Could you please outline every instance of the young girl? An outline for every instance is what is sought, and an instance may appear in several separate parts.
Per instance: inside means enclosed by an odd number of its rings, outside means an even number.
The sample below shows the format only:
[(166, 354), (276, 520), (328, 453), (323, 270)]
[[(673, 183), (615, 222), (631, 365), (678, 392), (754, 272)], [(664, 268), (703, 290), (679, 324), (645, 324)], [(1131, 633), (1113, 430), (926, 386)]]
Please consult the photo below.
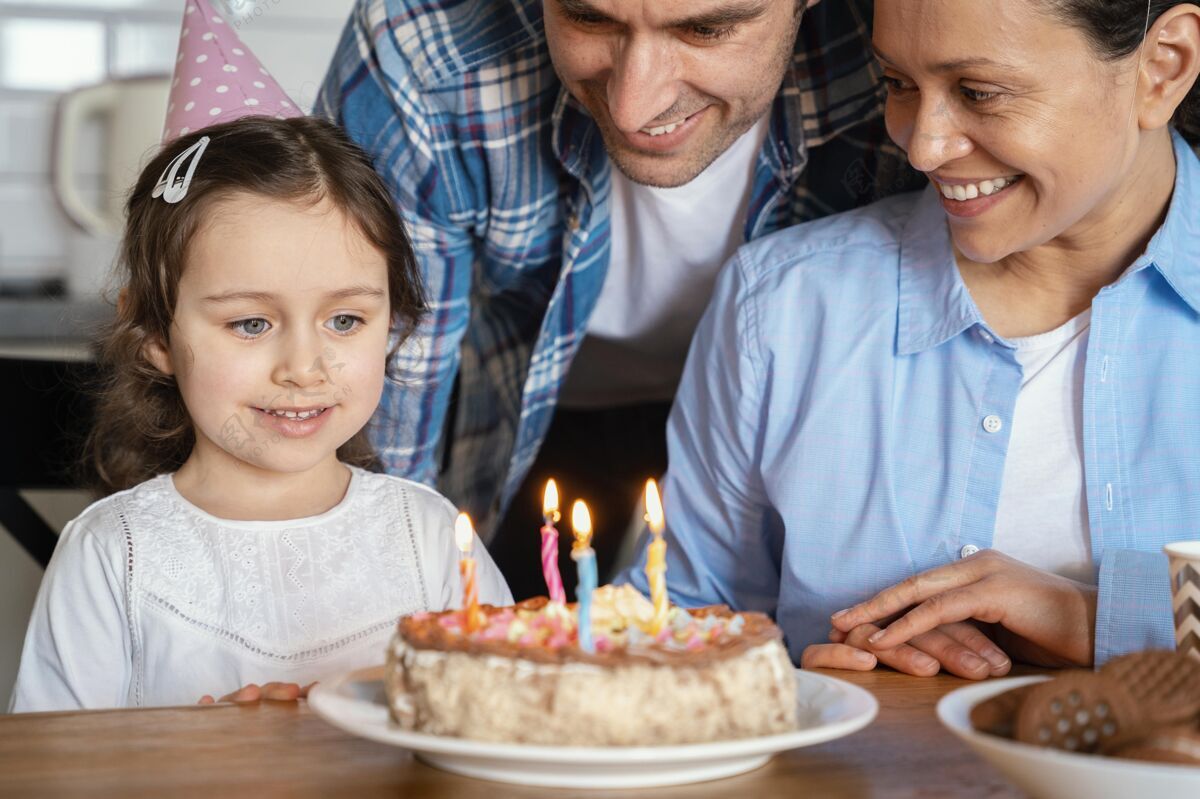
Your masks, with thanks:
[[(364, 428), (379, 403), (388, 363), (424, 309), (413, 253), (385, 187), (364, 154), (334, 126), (319, 119), (258, 116), (218, 125), (176, 138), (147, 166), (131, 194), (121, 262), (126, 283), (101, 355), (110, 377), (99, 402), (88, 454), (108, 495), (66, 526), (36, 600), (11, 705), (17, 711), (192, 703), (215, 696), (294, 698), (310, 683), (341, 671), (380, 663), (398, 616), (458, 605), (460, 591), (453, 531), (455, 509), (432, 489), (378, 473)], [(481, 602), (512, 602), (502, 577), (477, 541)], [(191, 182), (169, 179), (164, 193), (158, 178), (182, 161)]]

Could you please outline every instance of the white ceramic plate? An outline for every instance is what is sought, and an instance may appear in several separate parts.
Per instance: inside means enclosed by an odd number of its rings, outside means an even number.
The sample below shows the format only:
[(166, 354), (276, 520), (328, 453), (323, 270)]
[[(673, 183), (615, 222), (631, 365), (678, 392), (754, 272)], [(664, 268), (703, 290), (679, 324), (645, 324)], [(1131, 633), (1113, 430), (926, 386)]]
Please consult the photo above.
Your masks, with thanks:
[(418, 758), (438, 768), (476, 778), (530, 785), (579, 788), (634, 788), (690, 783), (732, 776), (764, 765), (774, 753), (828, 741), (853, 733), (870, 723), (878, 711), (878, 703), (869, 692), (832, 677), (796, 670), (799, 730), (789, 733), (725, 742), (654, 747), (562, 747), (499, 743), (430, 735), (400, 729), (390, 724), (382, 682), (383, 668), (377, 667), (346, 674), (314, 686), (307, 700), (314, 711), (328, 722), (352, 734), (412, 750)]
[(972, 707), (985, 699), (1021, 685), (1049, 679), (1046, 675), (992, 680), (955, 690), (942, 698), (937, 707), (938, 717), (944, 725), (1029, 794), (1040, 799), (1113, 799), (1149, 797), (1156, 799), (1197, 799), (1200, 795), (1200, 767), (1148, 763), (1094, 755), (1076, 754), (1017, 742), (973, 730), (968, 716)]

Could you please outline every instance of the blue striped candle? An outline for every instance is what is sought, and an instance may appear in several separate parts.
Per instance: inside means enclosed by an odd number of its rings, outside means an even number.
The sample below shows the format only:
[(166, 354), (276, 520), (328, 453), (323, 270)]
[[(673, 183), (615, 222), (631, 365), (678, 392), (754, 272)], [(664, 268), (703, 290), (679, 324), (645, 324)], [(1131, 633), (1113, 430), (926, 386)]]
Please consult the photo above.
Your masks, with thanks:
[(579, 646), (584, 652), (592, 653), (596, 650), (592, 634), (591, 615), (592, 595), (597, 586), (598, 579), (595, 552), (590, 546), (592, 531), (590, 517), (585, 504), (581, 501), (575, 501), (572, 511), (572, 526), (575, 539), (572, 549), (571, 556), (576, 563), (578, 579), (577, 586), (578, 638)]

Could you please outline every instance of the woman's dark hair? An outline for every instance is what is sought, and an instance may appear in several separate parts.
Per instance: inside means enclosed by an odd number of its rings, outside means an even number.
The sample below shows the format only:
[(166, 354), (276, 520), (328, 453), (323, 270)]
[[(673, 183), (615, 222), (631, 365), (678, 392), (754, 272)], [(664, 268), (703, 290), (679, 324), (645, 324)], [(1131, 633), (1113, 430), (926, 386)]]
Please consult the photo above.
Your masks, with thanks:
[[(142, 172), (128, 199), (125, 233), (118, 257), (116, 283), (121, 295), (114, 320), (101, 336), (98, 355), (103, 379), (97, 390), (95, 422), (87, 438), (83, 473), (102, 495), (128, 488), (161, 473), (177, 470), (190, 454), (195, 439), (192, 424), (173, 377), (158, 371), (144, 356), (148, 341), (167, 343), (189, 244), (216, 203), (240, 193), (260, 196), (266, 201), (287, 201), (310, 207), (326, 200), (339, 209), (386, 258), (393, 342), (387, 363), (426, 311), (423, 289), (411, 244), (389, 193), (367, 155), (336, 125), (317, 117), (280, 118), (252, 116), (198, 130), (168, 142)], [(174, 205), (152, 195), (159, 178), (174, 159), (204, 136), (210, 140), (183, 200)], [(337, 451), (341, 460), (375, 470), (379, 465), (364, 428)]]
[[(1176, 0), (1150, 0), (1147, 10), (1147, 0), (1044, 0), (1056, 17), (1084, 33), (1100, 57), (1111, 60), (1124, 58), (1134, 53), (1142, 44), (1147, 30), (1165, 13), (1175, 6), (1184, 5)], [(1176, 112), (1173, 124), (1192, 142), (1200, 141), (1200, 88), (1194, 82), (1189, 93)]]

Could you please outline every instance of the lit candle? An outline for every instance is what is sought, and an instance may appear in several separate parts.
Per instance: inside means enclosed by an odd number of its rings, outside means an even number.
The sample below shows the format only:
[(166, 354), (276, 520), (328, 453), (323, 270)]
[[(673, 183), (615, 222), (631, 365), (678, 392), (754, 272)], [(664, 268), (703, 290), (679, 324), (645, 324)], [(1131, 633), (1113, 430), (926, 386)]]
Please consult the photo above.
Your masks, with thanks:
[(478, 602), (478, 589), (476, 577), (476, 563), (471, 553), (473, 548), (474, 532), (470, 519), (466, 513), (459, 513), (455, 523), (455, 540), (460, 553), (460, 575), (463, 591), (464, 628), (470, 633), (482, 625), (483, 615)]
[(554, 525), (560, 518), (558, 493), (555, 482), (552, 478), (547, 484), (544, 492), (543, 512), (544, 524), (541, 529), (541, 556), (543, 572), (550, 600), (559, 603), (565, 603), (566, 599), (558, 563), (558, 532)]
[(645, 494), (646, 518), (653, 537), (648, 549), (645, 571), (649, 586), (654, 613), (651, 625), (651, 632), (656, 635), (665, 627), (669, 608), (665, 576), (666, 568), (665, 556), (666, 544), (663, 538), (664, 516), (656, 482), (652, 479), (647, 481)]
[(578, 499), (572, 507), (572, 524), (574, 539), (571, 555), (577, 566), (578, 636), (579, 646), (584, 651), (590, 653), (595, 651), (591, 625), (591, 613), (592, 593), (596, 589), (598, 581), (595, 552), (590, 546), (592, 531), (590, 516), (586, 504)]

